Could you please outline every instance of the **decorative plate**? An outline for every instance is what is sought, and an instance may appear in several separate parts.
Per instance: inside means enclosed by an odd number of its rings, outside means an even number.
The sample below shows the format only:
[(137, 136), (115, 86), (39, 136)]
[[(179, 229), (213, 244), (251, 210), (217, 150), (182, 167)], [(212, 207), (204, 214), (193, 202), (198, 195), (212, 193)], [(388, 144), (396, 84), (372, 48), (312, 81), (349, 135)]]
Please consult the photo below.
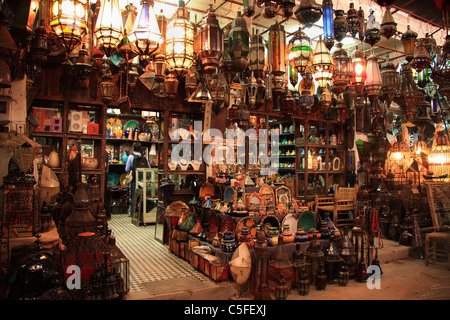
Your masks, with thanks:
[(124, 174), (120, 175), (120, 185), (124, 186), (125, 185), (127, 184), (125, 183), (127, 174), (126, 173), (122, 173)]
[(315, 213), (310, 211), (304, 211), (304, 212), (300, 214), (300, 216), (298, 220), (297, 229), (302, 229), (306, 232), (307, 232), (311, 229), (316, 227), (317, 222)]
[(235, 233), (236, 229), (236, 225), (235, 220), (230, 216), (226, 215), (222, 217), (220, 224), (220, 232), (229, 231)]
[(298, 220), (296, 215), (291, 213), (285, 216), (282, 221), (282, 231), (284, 231), (284, 227), (285, 225), (289, 225), (291, 233), (293, 234), (297, 231), (298, 225)]
[(214, 187), (210, 183), (206, 182), (200, 187), (199, 196), (202, 197), (208, 196), (213, 197), (215, 193)]
[(134, 120), (129, 120), (125, 125), (125, 129), (132, 130), (133, 130), (139, 126), (139, 125), (138, 121)]
[(245, 217), (239, 221), (236, 227), (236, 238), (239, 239), (241, 235), (241, 231), (243, 227), (247, 227), (249, 230), (253, 238), (256, 238), (257, 232), (257, 226), (256, 222), (253, 218), (249, 217)]
[(279, 229), (277, 230), (280, 230), (280, 224), (278, 220), (275, 216), (271, 215), (267, 215), (261, 220), (260, 225), (260, 229), (263, 230), (266, 236), (269, 236), (269, 231), (271, 227), (275, 227)]
[(110, 186), (115, 186), (119, 185), (120, 182), (120, 178), (118, 174), (116, 173), (108, 173), (108, 178), (107, 185)]

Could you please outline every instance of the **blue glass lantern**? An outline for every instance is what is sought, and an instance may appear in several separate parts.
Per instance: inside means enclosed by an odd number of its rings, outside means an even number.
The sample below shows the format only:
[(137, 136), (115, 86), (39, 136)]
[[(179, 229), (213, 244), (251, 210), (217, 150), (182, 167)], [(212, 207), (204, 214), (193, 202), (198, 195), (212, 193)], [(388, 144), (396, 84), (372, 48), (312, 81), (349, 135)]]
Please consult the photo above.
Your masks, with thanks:
[(334, 28), (333, 9), (333, 5), (332, 0), (324, 0), (322, 4), (323, 16), (324, 39), (326, 46), (330, 51), (333, 46), (334, 44)]

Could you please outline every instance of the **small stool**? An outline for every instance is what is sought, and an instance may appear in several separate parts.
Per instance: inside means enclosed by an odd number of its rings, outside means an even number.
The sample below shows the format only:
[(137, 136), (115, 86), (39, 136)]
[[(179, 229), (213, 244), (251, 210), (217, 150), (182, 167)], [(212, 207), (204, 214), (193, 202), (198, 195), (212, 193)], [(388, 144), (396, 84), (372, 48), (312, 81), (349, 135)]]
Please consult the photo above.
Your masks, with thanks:
[[(425, 246), (425, 264), (427, 267), (432, 259), (435, 262), (442, 262), (446, 261), (448, 267), (450, 270), (450, 234), (441, 232), (432, 232), (427, 234), (426, 233)], [(442, 245), (443, 249), (437, 249), (438, 244)]]

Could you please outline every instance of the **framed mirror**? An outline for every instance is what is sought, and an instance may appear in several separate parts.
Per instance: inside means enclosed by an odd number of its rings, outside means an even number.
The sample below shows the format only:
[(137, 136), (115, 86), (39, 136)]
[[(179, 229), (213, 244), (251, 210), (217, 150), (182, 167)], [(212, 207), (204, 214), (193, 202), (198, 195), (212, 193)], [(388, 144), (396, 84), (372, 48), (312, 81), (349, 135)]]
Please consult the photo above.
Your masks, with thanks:
[(339, 170), (340, 168), (340, 158), (336, 157), (333, 160), (332, 164), (333, 166), (333, 170)]
[(290, 203), (292, 198), (291, 195), (291, 191), (288, 187), (284, 186), (281, 186), (277, 188), (275, 192), (276, 196), (276, 203), (282, 203), (285, 207), (286, 208), (288, 207), (288, 203)]
[(263, 201), (261, 197), (258, 193), (254, 192), (254, 193), (250, 195), (248, 202), (249, 204), (253, 204), (259, 207), (259, 206), (263, 204)]
[(236, 195), (236, 201), (239, 201), (241, 198), (243, 202), (245, 199), (245, 188), (244, 184), (240, 183), (235, 187)]
[(227, 186), (224, 192), (224, 199), (225, 201), (230, 203), (230, 202), (234, 203), (235, 201), (235, 189), (231, 186)]
[(260, 188), (260, 189), (259, 193), (263, 201), (262, 205), (267, 205), (271, 200), (274, 204), (275, 202), (275, 195), (273, 190), (269, 185), (265, 184)]

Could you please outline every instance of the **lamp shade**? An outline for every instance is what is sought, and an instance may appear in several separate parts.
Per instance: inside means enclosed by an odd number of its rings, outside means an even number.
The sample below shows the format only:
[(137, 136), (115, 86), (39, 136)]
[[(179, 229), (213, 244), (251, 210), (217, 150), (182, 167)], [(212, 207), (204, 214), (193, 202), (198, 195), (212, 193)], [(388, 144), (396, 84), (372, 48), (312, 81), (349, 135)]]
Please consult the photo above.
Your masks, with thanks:
[(142, 0), (140, 10), (135, 20), (132, 30), (129, 32), (128, 37), (133, 51), (140, 56), (140, 60), (148, 60), (152, 54), (156, 51), (163, 41), (157, 21), (153, 6), (154, 2), (153, 0)]
[(64, 46), (68, 54), (77, 46), (81, 43), (81, 39), (86, 32), (88, 17), (88, 0), (52, 0), (51, 4), (50, 19), (50, 26)]
[(116, 51), (123, 37), (123, 26), (121, 14), (119, 7), (119, 0), (102, 0), (99, 13), (94, 31), (96, 37), (101, 50), (106, 54), (104, 55), (110, 56)]
[(313, 79), (317, 82), (320, 87), (324, 87), (331, 81), (333, 74), (335, 66), (334, 66), (332, 58), (329, 51), (326, 46), (323, 40), (320, 39), (317, 44), (314, 53), (311, 66), (311, 71)]

